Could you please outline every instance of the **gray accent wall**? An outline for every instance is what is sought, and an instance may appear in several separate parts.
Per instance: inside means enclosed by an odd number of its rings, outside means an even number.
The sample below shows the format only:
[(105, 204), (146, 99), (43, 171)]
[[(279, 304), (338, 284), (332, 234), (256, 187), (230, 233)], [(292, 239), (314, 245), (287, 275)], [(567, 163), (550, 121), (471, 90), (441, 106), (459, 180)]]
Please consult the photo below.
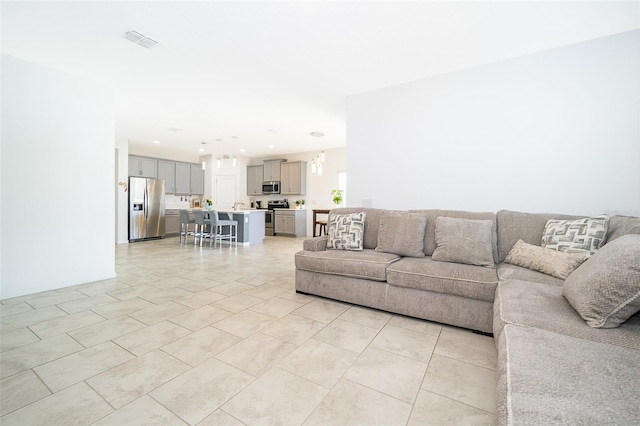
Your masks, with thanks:
[(640, 211), (640, 29), (623, 33), (351, 96), (347, 100), (347, 167), (349, 174), (349, 205), (398, 209), (437, 208), (482, 211), (513, 210), (595, 215), (603, 212), (637, 215)]

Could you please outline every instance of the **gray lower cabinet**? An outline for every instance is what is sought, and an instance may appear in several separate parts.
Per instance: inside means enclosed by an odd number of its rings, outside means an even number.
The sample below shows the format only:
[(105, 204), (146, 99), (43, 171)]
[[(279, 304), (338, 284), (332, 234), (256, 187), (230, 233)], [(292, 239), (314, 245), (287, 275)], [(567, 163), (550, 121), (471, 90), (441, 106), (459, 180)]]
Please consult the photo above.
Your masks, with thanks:
[(274, 233), (277, 235), (282, 235), (300, 237), (306, 236), (307, 210), (299, 210), (277, 209), (273, 211), (275, 215), (274, 222)]
[(165, 236), (174, 235), (179, 235), (180, 231), (180, 220), (179, 211), (176, 209), (167, 209), (165, 212)]

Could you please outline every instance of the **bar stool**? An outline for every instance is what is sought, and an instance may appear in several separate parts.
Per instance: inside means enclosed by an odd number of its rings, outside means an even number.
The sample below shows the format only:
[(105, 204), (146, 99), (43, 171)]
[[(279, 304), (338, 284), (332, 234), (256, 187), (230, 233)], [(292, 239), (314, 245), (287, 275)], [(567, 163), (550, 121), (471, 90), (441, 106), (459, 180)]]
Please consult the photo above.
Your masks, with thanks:
[[(234, 220), (224, 219), (220, 219), (219, 212), (216, 210), (209, 210), (212, 227), (212, 231), (214, 240), (214, 248), (216, 244), (216, 240), (220, 241), (219, 242), (220, 246), (222, 246), (222, 239), (228, 239), (231, 248), (232, 240), (235, 241), (235, 245), (237, 248), (237, 228), (238, 222)], [(224, 227), (229, 225), (229, 233), (224, 235)]]
[[(203, 210), (199, 209), (193, 209), (194, 216), (195, 226), (196, 227), (194, 237), (194, 245), (196, 245), (199, 237), (200, 241), (200, 246), (202, 246), (203, 240), (205, 238), (211, 238), (214, 236), (213, 232), (213, 228), (211, 219), (206, 219)], [(209, 231), (207, 231), (207, 227), (209, 227)]]
[(324, 231), (324, 235), (327, 235), (327, 222), (325, 221), (317, 221), (316, 224), (319, 225), (319, 232), (318, 236), (322, 236)]
[(183, 234), (185, 239), (185, 244), (187, 244), (188, 239), (188, 235), (194, 235), (194, 232), (190, 232), (188, 228), (190, 224), (195, 224), (195, 220), (189, 218), (188, 210), (184, 209), (179, 209), (180, 221), (181, 226), (180, 231), (180, 235), (179, 242), (181, 245)]
[[(328, 219), (320, 220), (316, 219), (318, 214), (329, 215), (330, 210), (326, 209), (313, 209), (313, 237), (323, 235), (323, 230), (325, 236), (327, 233), (327, 223)], [(319, 234), (316, 234), (317, 225), (319, 228)]]

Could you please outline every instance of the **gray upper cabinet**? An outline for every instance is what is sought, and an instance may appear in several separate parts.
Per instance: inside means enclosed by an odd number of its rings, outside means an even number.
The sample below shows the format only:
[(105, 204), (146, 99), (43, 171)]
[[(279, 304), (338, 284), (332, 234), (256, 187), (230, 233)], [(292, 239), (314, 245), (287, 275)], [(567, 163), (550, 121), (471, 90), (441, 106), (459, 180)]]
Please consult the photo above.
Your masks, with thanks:
[(264, 179), (264, 165), (257, 165), (255, 166), (247, 166), (247, 195), (251, 196), (258, 195), (262, 195), (262, 183)]
[(306, 162), (285, 162), (281, 163), (281, 194), (286, 195), (305, 195), (306, 191)]
[(190, 164), (190, 194), (200, 195), (204, 195), (204, 172), (200, 164)]
[(157, 159), (147, 158), (143, 157), (129, 156), (128, 165), (128, 175), (138, 177), (157, 178)]
[(158, 160), (158, 179), (164, 179), (165, 183), (165, 193), (169, 193), (172, 194), (176, 193), (175, 180), (175, 162), (166, 160)]
[(175, 162), (175, 178), (176, 194), (189, 194), (191, 187), (191, 180), (190, 176), (191, 170), (191, 166), (189, 163), (185, 163)]
[(264, 161), (263, 178), (264, 181), (281, 181), (281, 166), (282, 160), (267, 160), (269, 161)]
[(162, 179), (165, 181), (165, 193), (172, 194), (204, 195), (204, 172), (200, 164), (186, 163), (172, 161), (168, 160), (129, 156), (129, 176), (138, 176)]

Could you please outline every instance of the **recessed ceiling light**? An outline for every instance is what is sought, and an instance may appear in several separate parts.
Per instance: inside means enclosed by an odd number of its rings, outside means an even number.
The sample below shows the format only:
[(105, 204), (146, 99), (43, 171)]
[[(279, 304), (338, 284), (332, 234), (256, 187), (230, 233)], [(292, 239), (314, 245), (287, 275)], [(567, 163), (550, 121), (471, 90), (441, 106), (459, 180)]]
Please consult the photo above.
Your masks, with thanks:
[(312, 132), (309, 134), (314, 137), (323, 137), (326, 135), (322, 132), (316, 131)]
[(238, 139), (238, 137), (236, 136), (231, 136), (232, 139)]
[(203, 152), (206, 151), (202, 148), (199, 148), (198, 150), (199, 152)]
[(246, 149), (242, 148), (238, 151), (242, 152), (246, 152)]
[(270, 149), (276, 148), (274, 147), (276, 146), (272, 144), (268, 146)]
[(158, 144), (161, 143), (157, 140), (154, 140), (153, 143), (154, 144)]
[(208, 143), (205, 141), (200, 142), (202, 145), (206, 145)]

